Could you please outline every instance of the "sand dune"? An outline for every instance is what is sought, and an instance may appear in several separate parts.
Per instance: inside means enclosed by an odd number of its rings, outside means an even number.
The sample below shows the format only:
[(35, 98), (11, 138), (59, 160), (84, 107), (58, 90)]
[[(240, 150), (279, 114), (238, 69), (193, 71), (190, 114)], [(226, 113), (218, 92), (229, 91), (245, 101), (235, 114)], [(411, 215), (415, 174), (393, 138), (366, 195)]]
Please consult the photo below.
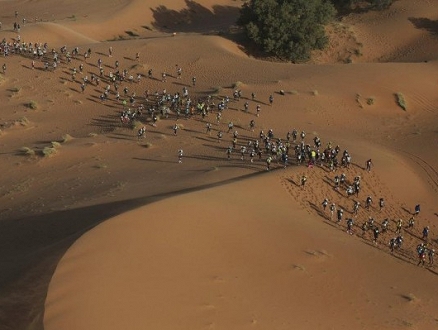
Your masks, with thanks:
[(42, 43), (46, 42), (52, 45), (67, 45), (88, 44), (97, 43), (98, 41), (90, 38), (64, 26), (59, 24), (48, 22), (43, 22), (30, 25), (24, 29), (20, 35), (23, 41), (28, 41)]
[(351, 15), (344, 20), (346, 24), (350, 24), (353, 31), (357, 38), (363, 46), (360, 49), (361, 56), (355, 58), (355, 61), (364, 62), (374, 61), (385, 62), (420, 62), (428, 60), (436, 60), (437, 45), (436, 40), (436, 22), (438, 18), (434, 10), (437, 4), (437, 1), (415, 1), (403, 2), (394, 2), (390, 9), (384, 12), (372, 11), (365, 14)]
[[(334, 230), (320, 219), (311, 218), (281, 187), (279, 174), (267, 175), (213, 189), (189, 194), (149, 205), (106, 222), (79, 239), (60, 262), (51, 283), (46, 303), (45, 329), (70, 328), (92, 329), (101, 328), (115, 329), (129, 325), (133, 329), (152, 327), (164, 329), (202, 329), (206, 327), (225, 328), (337, 328), (398, 329), (405, 324), (429, 328), (435, 325), (433, 298), (436, 294), (431, 287), (425, 288), (424, 284), (436, 280), (430, 272), (418, 272), (412, 267), (384, 253), (380, 253), (342, 231)], [(293, 194), (300, 198), (309, 193), (289, 185)], [(284, 178), (296, 177), (297, 171), (281, 172)], [(317, 189), (309, 192), (319, 195)], [(317, 309), (318, 317), (313, 316)]]
[[(388, 11), (351, 14), (329, 28), (331, 43), (327, 50), (314, 56), (313, 64), (294, 65), (260, 60), (234, 42), (240, 38), (234, 26), (240, 3), (231, 0), (211, 1), (62, 1), (2, 1), (0, 38), (10, 41), (18, 36), (11, 24), (26, 18), (19, 35), (26, 42), (48, 42), (49, 50), (66, 44), (70, 52), (76, 45), (81, 51), (69, 64), (63, 57), (56, 70), (44, 70), (44, 60), (35, 60), (35, 69), (31, 69), (32, 57), (12, 55), (0, 60), (8, 66), (5, 74), (0, 73), (0, 133), (2, 182), (0, 186), (0, 261), (0, 329), (87, 329), (120, 328), (199, 329), (203, 328), (322, 329), (432, 329), (436, 327), (436, 266), (417, 267), (416, 246), (421, 240), (423, 226), (430, 226), (430, 247), (436, 248), (438, 187), (437, 126), (437, 82), (436, 1), (396, 1)], [(324, 147), (329, 141), (352, 154), (353, 166), (335, 171), (296, 165), (292, 155), (287, 170), (274, 160), (272, 172), (266, 172), (266, 154), (252, 163), (235, 152), (228, 161), (225, 150), (233, 142), (227, 126), (231, 120), (239, 132), (238, 147), (258, 138), (260, 130), (272, 130), (282, 141), (293, 128), (307, 132), (306, 142), (319, 135)], [(119, 89), (123, 99), (135, 93), (138, 105), (146, 94), (181, 92), (185, 86), (193, 97), (212, 96), (216, 103), (227, 96), (232, 99), (218, 124), (215, 111), (204, 119), (199, 115), (175, 120), (176, 113), (152, 126), (152, 117), (143, 113), (135, 125), (121, 125), (120, 116), (123, 106), (111, 87), (108, 101), (100, 101), (109, 73), (117, 71), (115, 61), (139, 82), (122, 82)], [(346, 220), (337, 225), (321, 207), (322, 199), (329, 198), (351, 216), (353, 200), (333, 189), (333, 178), (344, 171), (349, 181), (358, 174), (363, 178), (362, 205), (367, 194), (375, 199), (370, 211), (360, 208), (352, 236), (346, 233)], [(401, 217), (406, 223), (418, 202), (423, 206), (414, 229), (403, 229), (404, 247), (391, 255), (387, 243), (395, 234), (395, 222)], [(389, 217), (390, 231), (380, 236), (376, 247), (370, 230), (362, 236), (361, 224), (373, 215), (378, 223)], [(84, 76), (99, 75), (98, 59), (102, 60), (103, 76), (80, 92)], [(309, 186), (303, 192), (297, 183), (306, 172)], [(145, 138), (137, 141), (137, 130), (143, 124), (146, 128)], [(365, 171), (364, 163), (372, 157), (374, 166), (370, 174)], [(386, 199), (386, 206), (380, 213), (376, 204), (379, 197)], [(232, 94), (235, 88), (242, 90), (242, 99), (234, 101)], [(405, 99), (405, 111), (397, 103), (397, 92)], [(178, 164), (177, 152), (184, 148), (183, 164)], [(213, 123), (211, 136), (206, 133), (206, 121)], [(83, 52), (91, 47), (91, 57), (85, 62)], [(181, 126), (176, 137), (172, 132), (175, 122)], [(176, 66), (182, 67), (182, 79), (177, 79)], [(225, 132), (221, 142), (215, 137), (218, 131)], [(82, 63), (84, 72), (71, 75)], [(256, 117), (256, 104), (261, 104), (260, 117)], [(269, 107), (268, 98), (272, 93), (275, 102)], [(249, 129), (250, 120), (255, 120), (254, 132)], [(249, 113), (244, 111), (244, 102), (249, 101)], [(162, 83), (162, 73), (167, 72), (167, 81)], [(147, 78), (149, 68), (153, 70), (152, 79)]]

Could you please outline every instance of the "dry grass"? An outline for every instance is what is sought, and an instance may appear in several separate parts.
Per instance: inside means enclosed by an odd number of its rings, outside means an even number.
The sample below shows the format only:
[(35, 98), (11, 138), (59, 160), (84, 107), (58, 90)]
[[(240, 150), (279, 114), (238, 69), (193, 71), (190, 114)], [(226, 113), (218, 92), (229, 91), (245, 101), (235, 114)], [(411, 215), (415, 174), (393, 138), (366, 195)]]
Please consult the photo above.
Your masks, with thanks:
[(396, 101), (399, 106), (405, 111), (407, 110), (407, 107), (404, 95), (400, 92), (396, 92), (398, 93), (395, 93)]
[(299, 264), (295, 264), (297, 265), (293, 265), (293, 269), (296, 270), (304, 271), (306, 270), (304, 266)]
[(56, 148), (52, 147), (44, 147), (44, 149), (42, 151), (42, 155), (45, 157), (51, 157), (57, 153), (59, 151)]
[(419, 300), (413, 293), (408, 293), (410, 294), (403, 294), (400, 296), (409, 302), (415, 302)]
[(13, 93), (12, 96), (16, 95), (17, 94), (21, 91), (21, 88), (19, 87), (13, 87), (7, 90), (12, 93)]
[(20, 154), (28, 156), (35, 156), (35, 151), (32, 149), (28, 147), (23, 147), (19, 149)]
[(360, 108), (363, 108), (363, 103), (362, 105), (361, 98), (362, 98), (361, 94), (357, 93), (359, 94), (356, 94), (356, 101), (359, 105)]
[(30, 122), (29, 121), (26, 117), (23, 117), (19, 119), (18, 118), (17, 123), (18, 123), (23, 126), (28, 126)]
[(24, 105), (28, 108), (34, 110), (38, 109), (38, 105), (37, 102), (36, 102), (32, 100), (28, 102)]
[(67, 134), (66, 134), (62, 136), (62, 138), (61, 142), (64, 143), (68, 142), (74, 139), (71, 135)]
[(366, 101), (368, 105), (373, 105), (375, 102), (375, 98), (373, 97), (368, 97)]
[(237, 81), (233, 83), (232, 86), (233, 89), (237, 89), (241, 87), (243, 84), (241, 81)]

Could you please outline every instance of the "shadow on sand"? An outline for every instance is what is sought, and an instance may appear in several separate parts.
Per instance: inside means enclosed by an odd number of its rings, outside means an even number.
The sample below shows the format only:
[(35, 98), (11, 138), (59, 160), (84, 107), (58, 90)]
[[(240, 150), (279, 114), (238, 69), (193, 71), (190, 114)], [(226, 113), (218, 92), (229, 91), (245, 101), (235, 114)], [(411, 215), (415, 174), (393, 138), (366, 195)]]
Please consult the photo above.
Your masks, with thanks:
[(438, 36), (438, 20), (433, 20), (426, 18), (417, 18), (411, 17), (407, 19), (418, 29), (426, 30), (427, 31), (433, 35)]
[(154, 28), (163, 32), (183, 32), (187, 33), (191, 32), (200, 33), (205, 33), (205, 31), (210, 31), (210, 33), (216, 33), (228, 30), (230, 26), (234, 25), (239, 15), (239, 7), (214, 5), (211, 10), (194, 1), (185, 0), (186, 8), (182, 9), (179, 11), (167, 8), (168, 7), (162, 5), (155, 8), (151, 8), (154, 20), (153, 25)]
[(193, 192), (223, 185), (253, 177), (267, 173), (264, 171), (259, 171), (249, 174), (215, 183), (133, 199), (60, 211), (16, 219), (10, 219), (0, 222), (0, 239), (1, 243), (0, 256), (0, 264), (2, 271), (0, 275), (0, 329), (28, 329), (32, 324), (32, 329), (43, 329), (44, 305), (49, 284), (59, 261), (74, 242), (85, 233), (106, 220), (138, 207), (181, 194)]

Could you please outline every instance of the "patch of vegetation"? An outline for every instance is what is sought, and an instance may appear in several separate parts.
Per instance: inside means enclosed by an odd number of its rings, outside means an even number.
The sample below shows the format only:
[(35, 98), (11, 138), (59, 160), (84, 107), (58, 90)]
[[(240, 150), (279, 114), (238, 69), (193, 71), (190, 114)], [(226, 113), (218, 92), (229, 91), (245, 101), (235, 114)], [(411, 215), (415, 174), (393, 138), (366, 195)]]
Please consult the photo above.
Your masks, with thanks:
[(132, 31), (129, 30), (124, 32), (129, 35), (131, 37), (138, 37), (139, 35)]
[(367, 10), (374, 9), (381, 10), (389, 8), (394, 1), (395, 0), (330, 0), (339, 12), (344, 13), (348, 12), (356, 8), (359, 8), (363, 10)]
[(369, 105), (373, 105), (375, 102), (375, 98), (373, 97), (368, 97), (366, 101), (367, 104)]
[(312, 50), (323, 49), (329, 41), (325, 33), (324, 26), (334, 19), (336, 11), (332, 3), (322, 0), (250, 0), (242, 6), (238, 23), (240, 26), (244, 27), (247, 37), (265, 53), (285, 60), (294, 61), (305, 61), (309, 59)]
[(37, 102), (36, 102), (32, 100), (30, 101), (24, 105), (28, 108), (34, 110), (38, 109), (38, 105)]
[(318, 90), (313, 90), (312, 92), (313, 96), (318, 96), (319, 94)]
[(395, 96), (397, 104), (405, 111), (407, 110), (407, 106), (406, 101), (404, 95), (400, 92), (396, 93), (395, 92)]
[(29, 121), (26, 117), (23, 117), (17, 120), (17, 121), (20, 125), (24, 126), (28, 126), (30, 122)]
[(65, 143), (74, 139), (71, 135), (67, 134), (66, 134), (62, 136), (62, 138), (61, 142), (64, 143)]
[(117, 35), (119, 36), (113, 36), (113, 38), (111, 39), (106, 40), (108, 41), (114, 41), (123, 40), (127, 40), (127, 38), (126, 37), (122, 35)]
[(53, 141), (51, 142), (52, 148), (57, 148), (61, 147), (61, 144), (60, 143), (56, 141)]
[(354, 54), (359, 57), (360, 56), (364, 55), (363, 54), (361, 50), (362, 49), (356, 48), (358, 49), (354, 49)]
[(295, 264), (297, 265), (293, 265), (293, 269), (297, 270), (304, 271), (306, 270), (304, 266), (299, 264)]
[(35, 151), (32, 149), (28, 147), (23, 147), (19, 149), (20, 154), (28, 156), (35, 156)]
[(21, 90), (21, 88), (19, 87), (13, 87), (9, 89), (8, 90), (8, 91), (15, 94), (20, 92)]
[(401, 297), (410, 302), (418, 301), (418, 299), (414, 294), (410, 293), (408, 294), (402, 294)]
[(361, 101), (361, 96), (362, 98), (361, 94), (357, 93), (359, 94), (356, 94), (356, 101), (359, 105), (360, 108), (363, 108), (363, 105)]
[(45, 157), (50, 157), (56, 154), (59, 151), (56, 148), (52, 147), (44, 147), (42, 151), (42, 155)]
[(243, 85), (244, 84), (240, 81), (237, 81), (233, 83), (232, 86), (233, 89), (237, 89)]

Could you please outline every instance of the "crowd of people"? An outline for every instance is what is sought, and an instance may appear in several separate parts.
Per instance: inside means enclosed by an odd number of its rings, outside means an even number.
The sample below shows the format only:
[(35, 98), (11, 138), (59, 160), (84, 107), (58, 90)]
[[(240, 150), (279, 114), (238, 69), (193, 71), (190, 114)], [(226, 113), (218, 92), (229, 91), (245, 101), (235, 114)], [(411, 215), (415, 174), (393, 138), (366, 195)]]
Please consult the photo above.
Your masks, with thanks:
[[(402, 218), (390, 220), (384, 212), (385, 204), (385, 199), (381, 196), (376, 207), (372, 206), (373, 200), (369, 194), (364, 201), (364, 210), (365, 216), (361, 214), (365, 218), (360, 224), (358, 219), (359, 211), (361, 204), (358, 199), (352, 200), (351, 211), (346, 210), (342, 207), (330, 202), (328, 198), (324, 198), (321, 204), (323, 212), (326, 216), (326, 220), (334, 221), (341, 226), (345, 221), (346, 232), (352, 235), (354, 234), (354, 225), (361, 229), (360, 237), (365, 238), (367, 233), (371, 232), (371, 240), (376, 246), (382, 242), (383, 235), (383, 244), (387, 244), (391, 253), (396, 253), (401, 251), (403, 246), (405, 232), (409, 233), (412, 237), (416, 237), (415, 219), (419, 215), (420, 205), (416, 205), (405, 226)], [(428, 259), (427, 266), (433, 267), (435, 250), (433, 243), (429, 238), (429, 226), (424, 226), (421, 231), (421, 237), (416, 249), (418, 260), (418, 265), (426, 266), (425, 260), (427, 255)], [(333, 189), (338, 190), (340, 186), (336, 178), (333, 184)], [(378, 216), (374, 214), (377, 213), (383, 220), (379, 223), (374, 219)], [(360, 176), (354, 178), (354, 182), (360, 182)], [(344, 212), (350, 213), (350, 216), (344, 217)], [(347, 199), (349, 195), (347, 191), (345, 195)], [(391, 223), (393, 223), (393, 228), (391, 228)]]

